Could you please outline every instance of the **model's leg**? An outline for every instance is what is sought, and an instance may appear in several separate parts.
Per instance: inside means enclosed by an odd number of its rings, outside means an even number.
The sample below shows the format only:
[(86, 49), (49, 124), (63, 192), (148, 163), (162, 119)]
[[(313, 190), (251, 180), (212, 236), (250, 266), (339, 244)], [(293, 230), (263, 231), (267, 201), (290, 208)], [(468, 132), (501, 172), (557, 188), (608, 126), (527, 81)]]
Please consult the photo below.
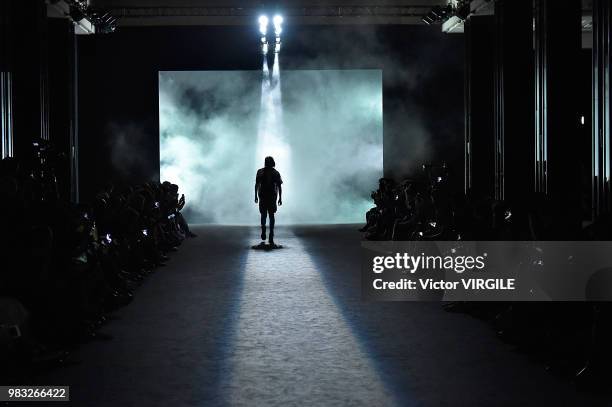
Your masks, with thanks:
[(267, 213), (264, 209), (262, 212), (261, 210), (261, 239), (264, 240), (266, 239), (266, 217)]
[(273, 244), (274, 230), (275, 220), (275, 216), (273, 211), (269, 211), (270, 225), (269, 243)]

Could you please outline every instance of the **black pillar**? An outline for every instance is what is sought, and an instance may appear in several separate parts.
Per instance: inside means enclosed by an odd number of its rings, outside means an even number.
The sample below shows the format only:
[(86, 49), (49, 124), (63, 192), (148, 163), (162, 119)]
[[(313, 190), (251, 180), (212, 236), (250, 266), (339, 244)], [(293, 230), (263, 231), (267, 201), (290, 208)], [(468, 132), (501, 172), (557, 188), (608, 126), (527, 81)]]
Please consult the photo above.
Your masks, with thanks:
[(494, 134), (494, 77), (495, 59), (494, 55), (495, 45), (495, 16), (470, 16), (465, 23), (466, 61), (465, 86), (465, 191), (491, 197), (494, 197), (494, 171), (495, 167), (494, 158), (495, 145)]
[(70, 165), (70, 172), (71, 188), (70, 193), (71, 201), (78, 203), (80, 201), (79, 178), (79, 145), (78, 106), (79, 99), (78, 96), (79, 92), (78, 81), (78, 43), (74, 24), (71, 24), (71, 35), (69, 39), (70, 60), (71, 76), (70, 80), (71, 84), (70, 88), (71, 94), (71, 113), (70, 136), (70, 149), (69, 153)]
[(50, 135), (54, 146), (60, 154), (60, 159), (56, 164), (55, 170), (57, 175), (61, 194), (66, 199), (78, 202), (78, 168), (77, 161), (78, 147), (77, 110), (76, 39), (74, 23), (66, 18), (50, 18), (48, 23), (49, 31), (49, 63)]
[(12, 91), (13, 85), (12, 81), (13, 75), (13, 20), (11, 17), (11, 0), (0, 1), (0, 158), (13, 156), (13, 106)]
[(610, 147), (611, 142), (610, 97), (610, 49), (611, 31), (610, 27), (612, 17), (611, 8), (609, 0), (594, 0), (593, 5), (593, 145), (592, 168), (592, 192), (593, 212), (594, 216), (610, 211), (612, 198), (610, 188)]
[(533, 22), (533, 0), (497, 0), (495, 4), (496, 35), (495, 100), (495, 198), (501, 200), (506, 200), (512, 203), (520, 203), (525, 201), (527, 195), (534, 191), (534, 144), (533, 139), (534, 127)]
[(31, 149), (32, 141), (38, 139), (49, 139), (48, 85), (47, 12), (47, 6), (44, 0), (12, 0), (10, 17), (14, 22), (12, 35), (14, 39), (19, 39), (19, 44), (15, 43), (13, 50), (13, 99), (15, 155), (19, 157), (27, 156)]
[(569, 226), (569, 230), (578, 230), (582, 219), (580, 206), (581, 190), (580, 124), (579, 109), (579, 84), (581, 53), (581, 0), (536, 0), (536, 26), (535, 35), (536, 57), (536, 111), (535, 146), (536, 150), (535, 185), (536, 191), (546, 194), (551, 200), (555, 207), (562, 211), (565, 226)]

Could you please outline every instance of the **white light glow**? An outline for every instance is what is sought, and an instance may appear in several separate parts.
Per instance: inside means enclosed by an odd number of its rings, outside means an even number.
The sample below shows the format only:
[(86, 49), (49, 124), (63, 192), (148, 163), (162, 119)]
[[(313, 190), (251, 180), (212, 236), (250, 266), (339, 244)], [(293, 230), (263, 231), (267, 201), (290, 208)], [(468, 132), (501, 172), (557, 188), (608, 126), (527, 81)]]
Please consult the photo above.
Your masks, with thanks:
[(283, 17), (279, 15), (275, 15), (273, 19), (274, 29), (275, 27), (275, 32), (276, 36), (280, 36), (281, 32), (282, 34), (282, 29)]
[(267, 29), (269, 21), (267, 16), (263, 15), (259, 17), (259, 30), (260, 32), (264, 37), (267, 33)]
[[(277, 164), (277, 169), (280, 171), (284, 181), (283, 188), (283, 197), (290, 197), (291, 179), (289, 166), (291, 161), (291, 153), (289, 145), (284, 136), (282, 119), (283, 120), (280, 79), (279, 56), (275, 51), (273, 67), (271, 74), (268, 69), (266, 58), (264, 57), (262, 85), (260, 118), (255, 162), (257, 168), (262, 167), (266, 156), (272, 156)], [(288, 207), (283, 207), (283, 212), (288, 213)]]

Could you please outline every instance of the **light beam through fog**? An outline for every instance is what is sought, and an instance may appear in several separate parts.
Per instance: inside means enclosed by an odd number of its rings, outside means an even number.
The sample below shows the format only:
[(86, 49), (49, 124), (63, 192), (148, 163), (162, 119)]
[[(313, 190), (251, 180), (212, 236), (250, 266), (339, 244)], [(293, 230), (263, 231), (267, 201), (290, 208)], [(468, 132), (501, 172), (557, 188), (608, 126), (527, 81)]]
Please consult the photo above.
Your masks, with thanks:
[(360, 222), (371, 205), (370, 193), (382, 173), (382, 75), (380, 70), (283, 71), (281, 82), (278, 56), (275, 55), (271, 76), (266, 63), (261, 71), (203, 71), (159, 72), (160, 155), (160, 178), (179, 184), (187, 199), (185, 214), (191, 223), (259, 224), (258, 207), (252, 202), (256, 168), (262, 167), (264, 156), (272, 155), (283, 178), (283, 206), (279, 208), (277, 224), (306, 223), (345, 223)]
[(283, 112), (281, 90), (279, 60), (279, 54), (274, 52), (274, 62), (271, 76), (268, 68), (267, 59), (264, 54), (260, 120), (258, 132), (256, 163), (256, 170), (262, 167), (266, 156), (272, 156), (275, 160), (284, 182), (283, 187), (283, 193), (284, 201), (290, 204), (283, 207), (283, 217), (288, 219), (292, 218), (290, 209), (296, 206), (292, 204), (292, 197), (290, 191), (293, 181), (290, 173), (291, 157), (291, 151), (283, 132)]

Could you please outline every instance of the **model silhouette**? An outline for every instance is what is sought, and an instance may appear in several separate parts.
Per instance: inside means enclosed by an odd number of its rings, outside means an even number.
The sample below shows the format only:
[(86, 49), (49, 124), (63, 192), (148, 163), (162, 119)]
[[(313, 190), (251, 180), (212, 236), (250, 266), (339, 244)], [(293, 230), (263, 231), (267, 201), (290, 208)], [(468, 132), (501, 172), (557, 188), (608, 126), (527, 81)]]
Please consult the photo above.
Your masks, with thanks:
[(282, 181), (280, 173), (275, 168), (275, 162), (273, 158), (269, 156), (265, 158), (264, 168), (259, 169), (256, 174), (255, 191), (255, 203), (258, 203), (261, 216), (261, 239), (266, 240), (266, 219), (269, 215), (270, 232), (268, 236), (270, 245), (274, 245), (274, 236), (275, 214), (277, 210), (277, 204), (282, 206)]

